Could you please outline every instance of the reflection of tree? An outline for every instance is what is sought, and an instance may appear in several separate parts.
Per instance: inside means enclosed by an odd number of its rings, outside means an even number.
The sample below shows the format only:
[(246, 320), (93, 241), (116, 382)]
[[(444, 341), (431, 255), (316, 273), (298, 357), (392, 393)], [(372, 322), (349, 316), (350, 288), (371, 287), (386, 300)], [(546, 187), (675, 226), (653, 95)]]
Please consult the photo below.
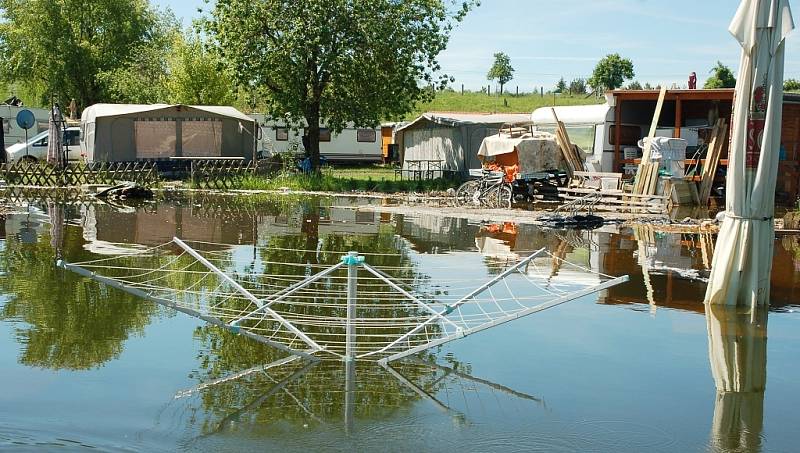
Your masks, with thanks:
[[(18, 327), (17, 336), (23, 348), (20, 362), (27, 365), (56, 369), (87, 369), (98, 366), (118, 356), (122, 350), (122, 344), (131, 334), (141, 333), (157, 309), (151, 304), (143, 303), (135, 298), (61, 270), (55, 266), (55, 252), (50, 246), (48, 236), (33, 244), (24, 244), (12, 238), (7, 239), (5, 248), (0, 254), (0, 289), (10, 297), (0, 311), (2, 319), (19, 319), (28, 324), (24, 327)], [(64, 255), (76, 260), (87, 257), (87, 253), (81, 249), (81, 238), (77, 229), (67, 228), (64, 233)]]
[[(200, 398), (204, 417), (198, 416), (199, 407), (195, 408), (192, 420), (201, 420), (201, 430), (207, 434), (223, 428), (234, 412), (238, 425), (245, 421), (264, 423), (279, 420), (308, 423), (342, 418), (345, 404), (345, 369), (340, 361), (323, 362), (314, 366), (278, 391), (270, 392), (273, 386), (304, 367), (307, 363), (298, 361), (260, 373), (252, 373), (245, 378), (204, 389)], [(421, 278), (406, 254), (398, 250), (398, 242), (391, 227), (380, 228), (378, 235), (319, 234), (319, 202), (310, 202), (303, 206), (303, 224), (301, 234), (270, 237), (269, 247), (258, 249), (258, 259), (264, 263), (263, 274), (301, 277), (320, 271), (322, 267), (338, 263), (347, 250), (356, 250), (367, 253), (367, 262), (378, 268), (388, 268), (393, 277), (425, 284), (427, 279)], [(213, 327), (204, 326), (197, 329), (196, 338), (201, 342), (200, 369), (195, 377), (201, 382), (207, 382), (243, 370), (275, 361), (286, 354)], [(381, 417), (420, 398), (382, 368), (368, 362), (358, 362), (356, 366), (355, 417)], [(277, 304), (273, 306), (289, 319), (293, 315), (340, 316), (333, 297), (325, 293), (314, 299), (314, 305), (297, 306)], [(409, 302), (373, 310), (372, 316), (389, 318), (427, 315)], [(401, 364), (404, 375), (413, 380), (420, 380), (424, 374), (432, 372), (429, 366)], [(270, 283), (259, 276), (239, 276), (247, 288), (265, 290)], [(311, 336), (335, 333), (336, 328), (308, 326), (303, 330)], [(368, 291), (384, 294), (396, 294), (389, 286), (372, 280)], [(373, 328), (368, 332), (372, 335), (386, 335), (387, 339), (395, 339), (399, 334), (391, 329)], [(315, 284), (313, 289), (326, 290), (343, 285), (344, 281), (334, 280)], [(435, 392), (440, 384), (432, 381), (427, 390)], [(368, 297), (361, 297), (358, 304), (368, 304), (372, 302)]]

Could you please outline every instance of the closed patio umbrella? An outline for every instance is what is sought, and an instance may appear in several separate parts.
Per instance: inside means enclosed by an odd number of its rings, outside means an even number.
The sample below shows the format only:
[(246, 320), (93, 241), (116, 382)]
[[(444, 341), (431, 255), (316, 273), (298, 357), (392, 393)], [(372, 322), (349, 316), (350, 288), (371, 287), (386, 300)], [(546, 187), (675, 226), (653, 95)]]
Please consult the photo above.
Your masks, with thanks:
[(62, 125), (64, 120), (57, 103), (51, 109), (49, 120), (48, 139), (47, 162), (50, 163), (55, 164), (59, 167), (63, 165), (62, 138)]
[(707, 303), (733, 305), (741, 304), (752, 306), (768, 303), (774, 232), (774, 195), (779, 156), (783, 99), (784, 45), (785, 37), (794, 27), (788, 0), (742, 0), (729, 29), (742, 47), (740, 65), (735, 93), (728, 172), (726, 186), (726, 216), (722, 224), (712, 265), (711, 275), (705, 298)]

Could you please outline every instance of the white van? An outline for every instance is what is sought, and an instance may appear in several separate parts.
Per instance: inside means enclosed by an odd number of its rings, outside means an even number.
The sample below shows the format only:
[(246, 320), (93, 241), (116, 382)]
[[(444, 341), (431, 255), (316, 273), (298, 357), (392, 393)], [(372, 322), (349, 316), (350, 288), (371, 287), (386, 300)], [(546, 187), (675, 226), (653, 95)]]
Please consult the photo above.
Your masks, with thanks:
[[(28, 141), (27, 147), (25, 143), (17, 143), (6, 148), (6, 158), (8, 163), (13, 163), (21, 160), (25, 160), (33, 162), (46, 159), (49, 139), (49, 131), (45, 131), (36, 135)], [(77, 161), (81, 159), (80, 140), (80, 127), (68, 127), (64, 132), (63, 143), (66, 144), (68, 151), (67, 157), (69, 161)]]

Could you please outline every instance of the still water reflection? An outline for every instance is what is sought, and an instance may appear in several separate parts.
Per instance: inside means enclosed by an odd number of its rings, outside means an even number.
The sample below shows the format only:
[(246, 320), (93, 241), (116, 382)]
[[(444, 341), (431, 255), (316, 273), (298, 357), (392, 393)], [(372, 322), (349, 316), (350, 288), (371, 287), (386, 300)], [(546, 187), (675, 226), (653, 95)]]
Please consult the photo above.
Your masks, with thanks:
[[(55, 203), (37, 199), (22, 203), (0, 223), (0, 370), (0, 448), (37, 450), (46, 447), (154, 450), (194, 450), (303, 449), (312, 444), (324, 449), (437, 450), (549, 450), (680, 451), (706, 449), (721, 451), (791, 450), (795, 444), (797, 351), (800, 340), (795, 292), (800, 244), (793, 235), (777, 239), (769, 347), (766, 340), (767, 316), (705, 308), (701, 302), (715, 241), (712, 236), (658, 231), (653, 228), (554, 231), (530, 225), (476, 223), (445, 217), (389, 215), (355, 210), (351, 199), (198, 197), (127, 206), (90, 203)], [(420, 288), (459, 274), (480, 283), (507, 263), (545, 247), (559, 257), (608, 275), (630, 274), (632, 282), (464, 340), (388, 368), (364, 362), (349, 369), (339, 362), (284, 362), (285, 354), (60, 270), (53, 265), (58, 256), (74, 262), (117, 253), (131, 246), (154, 246), (174, 237), (229, 245), (231, 270), (261, 273), (265, 262), (324, 263), (335, 252), (353, 249), (373, 253), (377, 265), (404, 267)], [(592, 279), (594, 274), (552, 263), (552, 274), (573, 279)], [(281, 272), (307, 273), (307, 268), (286, 266)]]

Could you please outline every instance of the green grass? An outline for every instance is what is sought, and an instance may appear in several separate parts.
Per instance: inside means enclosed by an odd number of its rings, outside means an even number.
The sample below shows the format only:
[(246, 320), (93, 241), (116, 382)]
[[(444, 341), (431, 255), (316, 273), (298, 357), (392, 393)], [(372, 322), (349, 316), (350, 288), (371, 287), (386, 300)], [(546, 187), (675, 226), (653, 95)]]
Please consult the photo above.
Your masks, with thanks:
[(567, 94), (555, 96), (555, 102), (552, 94), (545, 93), (544, 98), (537, 94), (522, 94), (518, 96), (513, 94), (493, 95), (477, 92), (465, 92), (462, 96), (460, 92), (446, 90), (437, 92), (435, 97), (431, 102), (418, 105), (416, 110), (406, 115), (406, 119), (413, 119), (423, 112), (434, 111), (467, 112), (502, 113), (530, 113), (540, 107), (558, 105), (581, 105), (596, 104), (604, 102), (603, 98), (598, 99), (594, 96), (579, 95), (571, 96)]
[(420, 181), (394, 180), (394, 169), (375, 167), (365, 167), (363, 168), (327, 168), (319, 175), (310, 175), (295, 173), (288, 173), (271, 176), (256, 175), (243, 178), (234, 189), (249, 190), (281, 190), (285, 188), (294, 191), (346, 192), (359, 191), (387, 193), (421, 192), (442, 191), (459, 186), (460, 181), (448, 179), (439, 179)]

